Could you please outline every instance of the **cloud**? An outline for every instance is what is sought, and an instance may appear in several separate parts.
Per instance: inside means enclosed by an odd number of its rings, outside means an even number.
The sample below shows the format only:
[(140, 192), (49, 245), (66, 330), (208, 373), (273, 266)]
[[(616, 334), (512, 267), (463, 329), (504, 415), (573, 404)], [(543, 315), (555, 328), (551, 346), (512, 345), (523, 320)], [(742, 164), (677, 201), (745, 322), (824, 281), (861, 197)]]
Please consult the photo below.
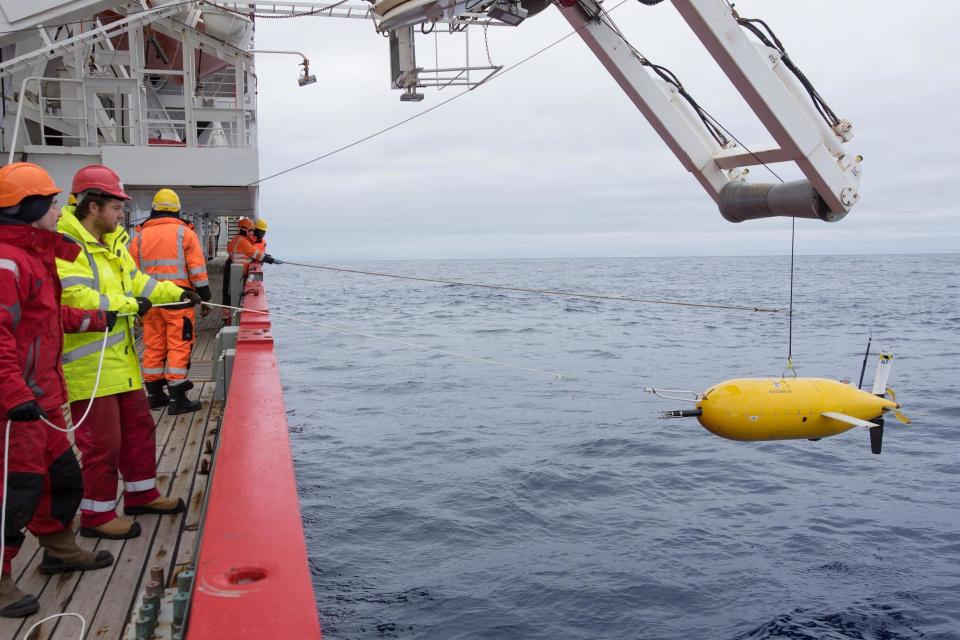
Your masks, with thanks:
[[(271, 250), (274, 255), (335, 260), (403, 258), (769, 254), (789, 251), (789, 220), (772, 220), (733, 225), (722, 220), (713, 204), (576, 35), (507, 74), (415, 120), (357, 146), (261, 185), (259, 206), (271, 223)], [(736, 5), (742, 15), (764, 17), (777, 32), (796, 61), (839, 114), (854, 121), (856, 136), (849, 149), (865, 156), (861, 204), (836, 225), (802, 220), (798, 225), (798, 251), (812, 253), (956, 251), (960, 244), (960, 185), (953, 141), (960, 114), (960, 77), (950, 65), (960, 48), (951, 31), (960, 16), (960, 5), (929, 0), (914, 2), (908, 12), (899, 4), (868, 1), (783, 3), (743, 0)], [(258, 48), (298, 48), (308, 55), (318, 84), (299, 89), (295, 58), (258, 55), (258, 131), (262, 175), (267, 175), (352, 142), (439, 103), (455, 92), (426, 89), (424, 103), (402, 103), (389, 87), (388, 43), (363, 20), (305, 18), (257, 21)], [(646, 56), (673, 69), (696, 98), (753, 149), (769, 142), (764, 130), (668, 2), (651, 8), (630, 1), (613, 13), (622, 30)], [(490, 28), (487, 35), (492, 60), (508, 66), (571, 31), (561, 14), (550, 8), (518, 28)], [(436, 35), (441, 66), (455, 64), (463, 36)], [(487, 64), (483, 33), (471, 31), (471, 63)], [(433, 37), (419, 38), (418, 65), (434, 66)], [(750, 175), (757, 181), (773, 180), (758, 166)]]

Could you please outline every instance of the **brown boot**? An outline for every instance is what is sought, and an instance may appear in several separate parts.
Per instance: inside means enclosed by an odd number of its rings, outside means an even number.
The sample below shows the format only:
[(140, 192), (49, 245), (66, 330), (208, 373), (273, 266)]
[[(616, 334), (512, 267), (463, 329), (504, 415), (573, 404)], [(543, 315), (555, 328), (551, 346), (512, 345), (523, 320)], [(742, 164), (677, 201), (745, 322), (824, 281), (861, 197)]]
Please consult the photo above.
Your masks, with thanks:
[(127, 539), (139, 536), (141, 532), (140, 524), (128, 518), (117, 517), (104, 524), (94, 527), (81, 527), (80, 532), (80, 536), (91, 538), (114, 539)]
[(181, 513), (186, 510), (185, 504), (183, 500), (179, 498), (165, 497), (162, 496), (145, 505), (139, 506), (124, 506), (124, 512), (127, 516), (146, 514), (157, 514), (161, 515)]
[(75, 535), (72, 529), (68, 527), (56, 533), (38, 536), (38, 541), (45, 551), (39, 569), (40, 573), (47, 575), (63, 573), (73, 571), (83, 571), (101, 568), (109, 566), (113, 563), (114, 559), (110, 551), (102, 550), (96, 552), (84, 550), (78, 546)]
[(39, 604), (35, 596), (24, 593), (17, 587), (10, 574), (3, 574), (0, 578), (0, 617), (9, 618), (18, 618), (30, 616), (39, 610)]

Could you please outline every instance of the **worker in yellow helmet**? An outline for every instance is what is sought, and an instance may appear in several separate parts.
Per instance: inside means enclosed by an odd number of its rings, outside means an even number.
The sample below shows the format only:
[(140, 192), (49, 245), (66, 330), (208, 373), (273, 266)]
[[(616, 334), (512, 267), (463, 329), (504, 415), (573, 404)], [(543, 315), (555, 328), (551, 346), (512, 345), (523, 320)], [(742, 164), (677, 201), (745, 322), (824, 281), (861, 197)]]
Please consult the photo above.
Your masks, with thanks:
[(256, 238), (253, 243), (254, 247), (264, 253), (266, 253), (266, 246), (265, 235), (268, 229), (268, 225), (264, 218), (258, 217), (255, 224), (254, 235)]
[[(136, 235), (130, 245), (130, 252), (140, 269), (158, 281), (169, 281), (185, 290), (195, 292), (201, 301), (210, 301), (211, 295), (206, 263), (200, 241), (191, 224), (180, 219), (181, 205), (178, 194), (169, 188), (162, 188), (154, 195), (150, 219), (136, 227)], [(173, 415), (200, 410), (201, 402), (187, 398), (186, 393), (194, 387), (188, 375), (195, 330), (195, 312), (192, 301), (180, 307), (150, 309), (143, 317), (143, 338), (144, 346), (142, 370), (151, 409), (167, 407), (167, 413)]]

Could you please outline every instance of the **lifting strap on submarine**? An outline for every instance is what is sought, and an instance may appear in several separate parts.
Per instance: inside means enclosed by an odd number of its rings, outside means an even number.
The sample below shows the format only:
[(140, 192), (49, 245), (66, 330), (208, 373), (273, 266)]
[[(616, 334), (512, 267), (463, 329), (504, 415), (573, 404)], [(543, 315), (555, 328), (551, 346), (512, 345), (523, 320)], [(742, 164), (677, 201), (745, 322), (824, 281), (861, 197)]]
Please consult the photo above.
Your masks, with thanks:
[(205, 306), (251, 313), (267, 314), (273, 317), (283, 318), (291, 321), (335, 331), (364, 337), (418, 349), (442, 354), (454, 357), (550, 376), (556, 380), (573, 380), (573, 377), (562, 374), (475, 356), (430, 347), (396, 339), (379, 336), (347, 328), (309, 320), (296, 316), (262, 310), (248, 309), (204, 301), (200, 303)]
[(285, 260), (282, 264), (286, 264), (330, 271), (442, 284), (446, 284), (531, 293), (578, 298), (607, 300), (704, 308), (745, 311), (772, 313), (782, 313), (784, 309), (780, 308), (712, 303), (698, 303), (682, 301), (639, 298), (601, 294), (596, 294), (539, 289), (492, 284), (449, 280), (395, 274), (333, 267), (294, 262)]

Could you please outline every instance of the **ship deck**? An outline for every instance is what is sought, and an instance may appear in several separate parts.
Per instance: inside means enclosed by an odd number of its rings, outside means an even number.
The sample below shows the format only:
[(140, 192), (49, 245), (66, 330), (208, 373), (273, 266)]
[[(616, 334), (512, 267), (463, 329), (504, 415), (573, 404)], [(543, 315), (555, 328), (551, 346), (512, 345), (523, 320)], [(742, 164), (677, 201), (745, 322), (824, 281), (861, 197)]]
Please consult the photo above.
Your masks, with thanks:
[[(183, 497), (187, 503), (187, 512), (173, 516), (142, 515), (136, 517), (142, 528), (142, 534), (135, 539), (117, 541), (77, 538), (80, 545), (88, 549), (107, 549), (114, 555), (115, 564), (107, 569), (50, 576), (41, 575), (38, 570), (42, 554), (35, 537), (28, 534), (24, 545), (13, 563), (13, 575), (22, 590), (37, 596), (41, 607), (38, 613), (23, 620), (0, 619), (0, 639), (19, 639), (36, 622), (55, 613), (70, 612), (82, 615), (87, 620), (86, 637), (92, 639), (115, 639), (123, 636), (128, 618), (153, 567), (162, 566), (169, 587), (171, 575), (194, 563), (201, 515), (210, 475), (198, 473), (204, 460), (209, 460), (223, 413), (223, 402), (213, 402), (213, 370), (215, 337), (222, 324), (219, 311), (214, 310), (203, 319), (198, 312), (197, 337), (193, 352), (190, 377), (196, 385), (189, 397), (202, 399), (204, 405), (199, 412), (171, 416), (163, 409), (154, 411), (158, 467), (158, 489), (165, 495)], [(32, 639), (54, 638), (77, 640), (81, 623), (74, 617), (61, 617), (44, 623), (31, 634)], [(210, 261), (209, 269), (214, 301), (219, 302), (222, 268), (222, 260)]]

